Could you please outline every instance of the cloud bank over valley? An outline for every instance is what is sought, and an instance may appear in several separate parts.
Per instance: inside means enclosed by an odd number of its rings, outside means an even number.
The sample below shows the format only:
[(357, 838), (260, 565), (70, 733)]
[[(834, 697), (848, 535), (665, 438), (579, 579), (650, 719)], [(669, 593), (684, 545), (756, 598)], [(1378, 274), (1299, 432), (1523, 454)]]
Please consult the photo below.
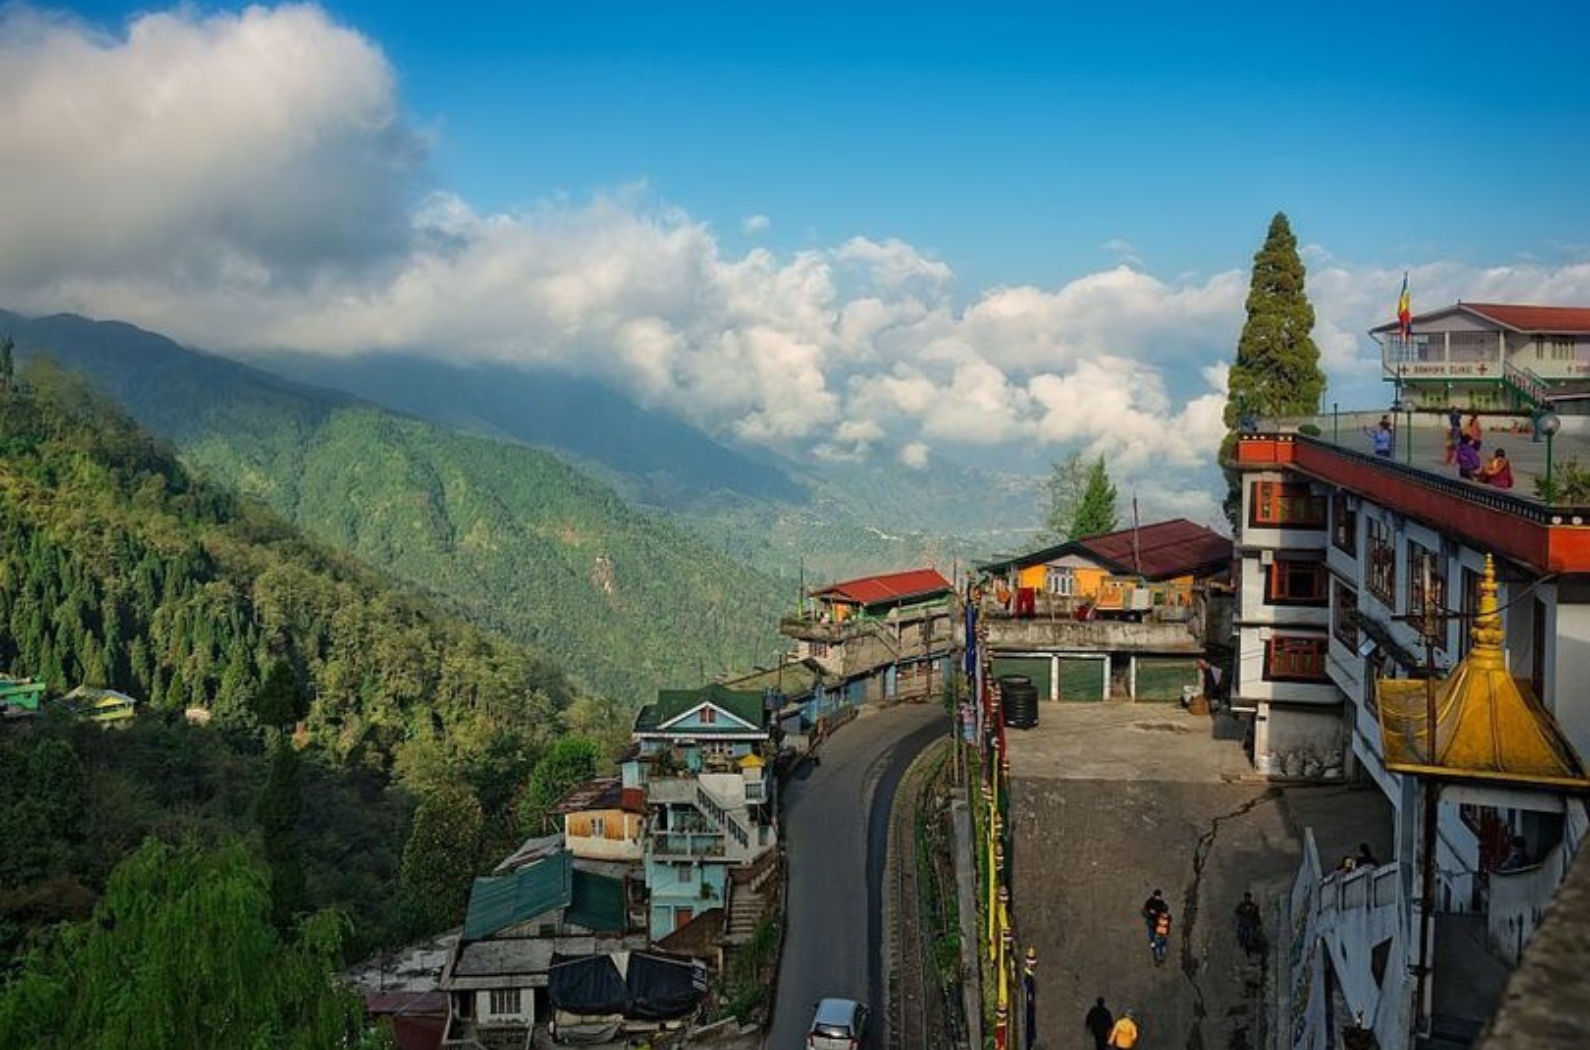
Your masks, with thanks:
[[(864, 236), (782, 252), (748, 243), (780, 229), (779, 214), (692, 215), (644, 180), (487, 212), (437, 182), (433, 159), (446, 137), (405, 113), (399, 72), (377, 44), (314, 6), (293, 5), (211, 15), (192, 7), (139, 16), (114, 35), (31, 7), (0, 10), (0, 120), (9, 144), (0, 179), (0, 306), (35, 314), (67, 310), (129, 321), (219, 353), (289, 350), (332, 355), (386, 352), (554, 368), (600, 379), (719, 436), (762, 444), (787, 454), (838, 460), (888, 455), (902, 469), (926, 469), (936, 455), (1033, 469), (1075, 450), (1106, 456), (1123, 496), (1141, 490), (1149, 511), (1218, 519), (1213, 458), (1222, 433), (1225, 373), (1244, 318), (1248, 257), (1217, 272), (1162, 275), (1125, 240), (1098, 247), (1121, 261), (1055, 286), (962, 287), (951, 262), (896, 238)], [(1403, 266), (1360, 266), (1329, 255), (1330, 233), (1291, 216), (1302, 240), (1330, 401), (1365, 408), (1388, 400), (1367, 328), (1390, 319)], [(1467, 299), (1590, 303), (1590, 266), (1409, 260), (1416, 311)], [(1252, 249), (1257, 250), (1276, 202), (1254, 202)]]

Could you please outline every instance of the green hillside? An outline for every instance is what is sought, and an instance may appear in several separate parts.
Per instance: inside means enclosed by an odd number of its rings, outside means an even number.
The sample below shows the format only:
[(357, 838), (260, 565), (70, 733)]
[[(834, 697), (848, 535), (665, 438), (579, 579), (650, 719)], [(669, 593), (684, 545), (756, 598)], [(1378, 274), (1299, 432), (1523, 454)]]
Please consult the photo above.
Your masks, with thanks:
[[(768, 660), (774, 649), (781, 585), (744, 567), (655, 514), (645, 514), (551, 456), (517, 445), (460, 435), (368, 406), (336, 407), (309, 429), (281, 428), (268, 419), (253, 427), (218, 426), (187, 441), (186, 459), (268, 502), (308, 531), (369, 563), (441, 594), (470, 621), (534, 643), (595, 689), (628, 703), (643, 701), (660, 687), (699, 683), (726, 669)], [(795, 586), (790, 584), (783, 604), (793, 604)]]
[(393, 589), (369, 571), (302, 536), (271, 512), (194, 477), (78, 376), (35, 363), (25, 391), (0, 385), (0, 668), (42, 678), (57, 692), (84, 683), (121, 689), (162, 709), (209, 708), (219, 723), (252, 726), (246, 706), (270, 661), (286, 658), (313, 699), (306, 725), (309, 739), (340, 759), (386, 768), (420, 743), (436, 740), (448, 751), (483, 751), (504, 732), (542, 743), (555, 737), (575, 691), (556, 667), (522, 647), (504, 642)]
[(776, 616), (794, 601), (798, 584), (747, 568), (765, 548), (766, 527), (746, 529), (748, 560), (738, 560), (740, 537), (696, 537), (661, 514), (636, 511), (613, 491), (548, 454), (517, 444), (470, 437), (381, 409), (338, 392), (294, 383), (238, 363), (192, 351), (129, 325), (62, 315), (32, 320), (0, 311), (0, 334), (12, 334), (20, 358), (47, 356), (87, 375), (144, 425), (174, 442), (186, 462), (250, 495), (258, 496), (307, 532), (425, 590), (461, 616), (542, 648), (572, 674), (614, 701), (615, 718), (661, 688), (695, 685), (724, 670), (767, 662), (777, 646)]

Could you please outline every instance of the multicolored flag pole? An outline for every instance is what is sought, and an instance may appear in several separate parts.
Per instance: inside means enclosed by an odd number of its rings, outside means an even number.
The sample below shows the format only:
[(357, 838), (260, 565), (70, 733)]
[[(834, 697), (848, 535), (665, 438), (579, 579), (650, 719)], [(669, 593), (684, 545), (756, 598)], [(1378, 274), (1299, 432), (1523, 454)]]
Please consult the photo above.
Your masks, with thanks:
[(1408, 275), (1405, 270), (1397, 306), (1397, 318), (1399, 325), (1399, 337), (1405, 344), (1411, 337), (1411, 302), (1408, 283)]

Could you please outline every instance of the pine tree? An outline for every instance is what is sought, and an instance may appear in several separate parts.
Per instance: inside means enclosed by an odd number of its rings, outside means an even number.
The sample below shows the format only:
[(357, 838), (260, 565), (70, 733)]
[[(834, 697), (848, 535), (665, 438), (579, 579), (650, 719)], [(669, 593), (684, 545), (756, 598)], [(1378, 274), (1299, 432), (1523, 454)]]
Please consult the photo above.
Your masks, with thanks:
[(14, 341), (8, 336), (0, 340), (0, 393), (9, 393), (13, 387), (14, 379)]
[(299, 758), (287, 735), (281, 734), (275, 740), (268, 779), (256, 801), (255, 815), (263, 835), (265, 857), (269, 867), (273, 920), (279, 930), (289, 931), (306, 904), (306, 884), (298, 826), (302, 811), (302, 801), (299, 784)]
[(299, 687), (291, 666), (286, 659), (276, 659), (269, 668), (264, 681), (255, 695), (251, 706), (258, 721), (263, 725), (285, 730), (307, 715), (308, 705), (302, 691)]
[(1319, 367), (1319, 351), (1311, 337), (1315, 316), (1305, 291), (1305, 269), (1297, 251), (1297, 243), (1284, 213), (1274, 215), (1265, 242), (1255, 257), (1246, 309), (1247, 317), (1228, 378), (1228, 401), (1224, 416), (1227, 427), (1235, 427), (1244, 416), (1300, 415), (1315, 412), (1325, 388), (1325, 378)]
[(477, 798), (465, 787), (445, 784), (428, 797), (417, 809), (400, 865), (399, 907), (406, 926), (414, 933), (434, 933), (457, 923), (465, 911), (479, 854), (484, 826), (483, 814)]
[(1070, 539), (1078, 539), (1114, 532), (1117, 527), (1116, 501), (1118, 493), (1107, 472), (1105, 458), (1101, 455), (1088, 470), (1087, 481), (1080, 500), (1077, 505), (1068, 534)]

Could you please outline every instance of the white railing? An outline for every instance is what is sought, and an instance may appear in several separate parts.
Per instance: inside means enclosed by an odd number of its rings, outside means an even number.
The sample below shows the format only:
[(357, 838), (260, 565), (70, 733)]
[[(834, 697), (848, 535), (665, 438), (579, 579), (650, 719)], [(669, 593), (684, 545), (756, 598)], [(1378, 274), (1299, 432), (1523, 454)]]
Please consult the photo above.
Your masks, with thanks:
[(1487, 935), (1492, 947), (1512, 965), (1516, 966), (1524, 948), (1533, 936), (1575, 857), (1590, 825), (1583, 803), (1573, 799), (1568, 803), (1564, 824), (1564, 840), (1547, 852), (1541, 863), (1514, 871), (1491, 871), (1489, 879), (1489, 896), (1487, 912)]

